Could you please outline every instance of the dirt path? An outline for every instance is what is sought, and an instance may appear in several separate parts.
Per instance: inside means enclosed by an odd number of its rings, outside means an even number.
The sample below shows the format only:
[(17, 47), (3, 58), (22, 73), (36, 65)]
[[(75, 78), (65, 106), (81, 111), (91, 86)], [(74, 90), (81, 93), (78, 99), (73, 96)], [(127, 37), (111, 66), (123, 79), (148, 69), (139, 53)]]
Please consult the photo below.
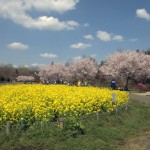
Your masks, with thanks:
[(150, 103), (150, 92), (147, 92), (147, 94), (145, 93), (129, 93), (129, 98), (134, 100), (138, 100), (143, 102)]
[[(135, 137), (131, 137), (133, 138), (127, 140), (126, 142), (125, 140), (125, 144), (118, 148), (118, 150), (150, 150), (150, 131), (146, 131), (146, 132), (140, 134)], [(150, 92), (145, 92), (147, 93), (129, 93), (129, 98), (135, 100), (141, 101), (146, 103), (150, 103)]]
[(132, 138), (127, 141), (126, 140), (126, 144), (119, 148), (117, 149), (120, 150), (150, 150), (150, 132), (146, 132), (140, 135), (135, 136), (137, 137)]

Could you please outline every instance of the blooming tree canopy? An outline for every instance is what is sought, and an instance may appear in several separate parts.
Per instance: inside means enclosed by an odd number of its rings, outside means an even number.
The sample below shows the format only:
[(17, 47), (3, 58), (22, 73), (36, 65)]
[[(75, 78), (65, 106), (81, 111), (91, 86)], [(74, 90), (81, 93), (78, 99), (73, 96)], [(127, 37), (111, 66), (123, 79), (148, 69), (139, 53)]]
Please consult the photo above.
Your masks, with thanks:
[(35, 80), (33, 76), (19, 76), (15, 79), (19, 82), (33, 82)]
[(97, 71), (96, 64), (94, 60), (95, 59), (89, 58), (81, 58), (81, 59), (74, 61), (69, 67), (70, 72), (73, 78), (76, 79), (85, 80), (90, 79), (96, 76)]
[(109, 56), (106, 61), (100, 68), (100, 69), (105, 75), (109, 75), (113, 77), (117, 77), (121, 76), (126, 78), (130, 78), (140, 80), (144, 78), (150, 78), (150, 55), (146, 55), (146, 54), (142, 52), (130, 51), (125, 51), (121, 52), (118, 52), (114, 54)]
[(39, 75), (41, 80), (55, 80), (59, 78), (60, 79), (66, 78), (65, 77), (67, 73), (67, 70), (64, 65), (65, 64), (56, 63), (54, 64), (50, 64), (46, 66), (45, 66), (42, 68), (41, 69), (38, 75)]

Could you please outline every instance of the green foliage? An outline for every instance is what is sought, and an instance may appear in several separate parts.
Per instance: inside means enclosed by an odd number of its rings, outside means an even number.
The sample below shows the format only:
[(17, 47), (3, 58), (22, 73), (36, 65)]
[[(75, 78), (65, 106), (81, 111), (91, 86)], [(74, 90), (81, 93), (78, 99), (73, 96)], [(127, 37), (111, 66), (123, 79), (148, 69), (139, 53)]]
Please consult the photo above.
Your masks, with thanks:
[(67, 117), (66, 119), (65, 117), (64, 123), (64, 127), (63, 132), (66, 137), (74, 137), (74, 138), (79, 136), (80, 135), (84, 135), (85, 133), (85, 126), (83, 120), (81, 118), (73, 117)]

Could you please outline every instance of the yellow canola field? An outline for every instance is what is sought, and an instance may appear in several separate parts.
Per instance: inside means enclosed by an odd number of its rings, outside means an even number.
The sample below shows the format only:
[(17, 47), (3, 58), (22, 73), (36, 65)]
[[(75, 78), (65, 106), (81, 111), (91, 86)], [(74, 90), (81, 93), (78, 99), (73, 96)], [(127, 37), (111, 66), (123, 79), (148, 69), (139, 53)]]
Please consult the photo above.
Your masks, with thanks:
[[(0, 86), (0, 123), (3, 123), (7, 121), (11, 121), (13, 123), (17, 123), (22, 121), (28, 123), (33, 123), (36, 121), (50, 121), (59, 116), (77, 116), (81, 115), (90, 114), (94, 112), (100, 112), (104, 110), (108, 111), (112, 111), (114, 106), (118, 106), (127, 102), (128, 100), (128, 95), (126, 92), (108, 89), (91, 87), (81, 87), (62, 85), (52, 85), (30, 84), (21, 84), (19, 85), (6, 85)], [(112, 105), (112, 93), (116, 93), (116, 101), (114, 105)]]

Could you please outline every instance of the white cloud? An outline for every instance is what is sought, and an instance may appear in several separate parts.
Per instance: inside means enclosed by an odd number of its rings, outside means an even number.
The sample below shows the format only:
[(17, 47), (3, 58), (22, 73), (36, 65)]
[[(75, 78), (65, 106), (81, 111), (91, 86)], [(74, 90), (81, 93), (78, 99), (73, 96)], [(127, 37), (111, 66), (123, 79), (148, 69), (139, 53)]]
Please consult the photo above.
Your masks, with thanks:
[(111, 35), (108, 33), (104, 31), (98, 31), (97, 33), (97, 37), (101, 40), (107, 42), (105, 41), (110, 41), (111, 39)]
[(90, 34), (82, 36), (86, 39), (94, 40), (92, 39), (94, 39), (92, 35)]
[(83, 57), (81, 56), (76, 56), (78, 57), (74, 57), (73, 60), (76, 61), (81, 59)]
[(26, 65), (22, 65), (26, 68), (30, 67), (27, 65)]
[(65, 26), (64, 28), (69, 29), (67, 30), (72, 30), (79, 26), (79, 23), (75, 21), (72, 20), (64, 22)]
[(23, 44), (18, 42), (14, 42), (7, 45), (7, 47), (11, 49), (18, 49), (23, 50), (28, 49), (28, 45)]
[(130, 42), (135, 42), (139, 40), (136, 38), (132, 39), (129, 39)]
[(114, 35), (112, 38), (112, 40), (121, 41), (123, 41), (123, 37), (120, 35)]
[(89, 25), (89, 23), (87, 23), (83, 24), (84, 27), (88, 27)]
[(18, 66), (17, 65), (13, 65), (14, 68), (18, 68)]
[(123, 39), (124, 41), (123, 36), (119, 35), (116, 35), (112, 33), (109, 33), (105, 31), (97, 31), (96, 35), (98, 36), (96, 37), (102, 41), (106, 42), (114, 40), (117, 41), (123, 41)]
[(96, 54), (93, 54), (89, 56), (93, 57), (91, 58), (96, 58)]
[(61, 21), (57, 18), (46, 16), (40, 16), (37, 18), (33, 18), (26, 12), (29, 11), (35, 10), (40, 12), (43, 11), (49, 12), (53, 11), (61, 13), (67, 11), (72, 10), (70, 9), (75, 9), (76, 4), (80, 1), (78, 0), (35, 0), (24, 0), (20, 1), (16, 0), (11, 1), (7, 0), (1, 0), (0, 3), (0, 17), (7, 19), (9, 19), (18, 24), (22, 25), (23, 27), (30, 28), (38, 29), (45, 30), (43, 29), (52, 30), (61, 30), (65, 29), (68, 30), (73, 29), (79, 25), (76, 21), (71, 20), (67, 21)]
[(36, 0), (36, 3), (35, 0), (22, 0), (24, 3), (25, 4), (29, 7), (27, 8), (31, 7), (35, 8), (37, 10), (49, 12), (49, 11), (53, 11), (61, 13), (74, 9), (75, 9), (77, 3), (79, 3), (79, 0), (41, 0), (43, 1), (39, 0)]
[(40, 68), (46, 65), (44, 64), (42, 64), (35, 63), (31, 64), (32, 67), (36, 67)]
[(71, 48), (78, 49), (85, 49), (91, 47), (91, 44), (81, 43), (82, 42), (70, 45)]
[[(73, 61), (77, 61), (85, 57), (81, 56), (77, 56), (73, 58)], [(91, 54), (93, 55), (89, 55), (91, 56), (89, 57), (96, 58), (96, 54)]]
[(41, 57), (46, 58), (55, 58), (59, 57), (55, 54), (49, 53), (44, 53), (40, 54)]
[(18, 68), (25, 68), (23, 67), (27, 68), (30, 66), (23, 64), (25, 65), (19, 65)]
[(56, 31), (65, 29), (69, 30), (74, 29), (76, 29), (74, 28), (80, 25), (76, 22), (72, 20), (64, 22), (62, 21), (63, 22), (59, 21), (59, 19), (58, 18), (43, 16), (40, 17), (35, 20), (31, 19), (30, 19), (25, 22), (24, 22), (23, 26), (27, 28), (33, 28), (43, 30), (58, 30)]
[(137, 9), (136, 12), (137, 17), (145, 19), (148, 21), (150, 21), (150, 14), (145, 10), (147, 9), (142, 8), (144, 9)]

